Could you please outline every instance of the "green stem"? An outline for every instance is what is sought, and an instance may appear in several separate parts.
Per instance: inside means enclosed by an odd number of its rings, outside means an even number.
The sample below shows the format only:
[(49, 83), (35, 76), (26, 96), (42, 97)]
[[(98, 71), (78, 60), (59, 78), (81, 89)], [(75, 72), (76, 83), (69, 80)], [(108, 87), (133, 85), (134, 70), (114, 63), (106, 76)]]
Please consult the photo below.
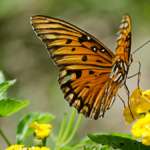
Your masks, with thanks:
[(46, 147), (46, 143), (47, 137), (45, 137), (42, 139), (42, 143), (43, 145), (42, 146)]
[(70, 131), (73, 121), (75, 117), (76, 111), (75, 107), (70, 118), (70, 120), (67, 126), (63, 136), (60, 142), (63, 143), (66, 139)]
[(78, 119), (76, 124), (75, 125), (73, 130), (71, 134), (64, 144), (63, 143), (64, 147), (66, 145), (71, 141), (75, 134), (78, 128), (83, 117), (83, 115), (81, 114)]
[(65, 112), (64, 116), (61, 127), (57, 141), (59, 142), (61, 139), (64, 132), (66, 123), (66, 117), (67, 119), (66, 115), (67, 116)]
[(12, 145), (10, 143), (4, 134), (0, 128), (0, 133), (3, 138), (9, 147), (10, 146)]

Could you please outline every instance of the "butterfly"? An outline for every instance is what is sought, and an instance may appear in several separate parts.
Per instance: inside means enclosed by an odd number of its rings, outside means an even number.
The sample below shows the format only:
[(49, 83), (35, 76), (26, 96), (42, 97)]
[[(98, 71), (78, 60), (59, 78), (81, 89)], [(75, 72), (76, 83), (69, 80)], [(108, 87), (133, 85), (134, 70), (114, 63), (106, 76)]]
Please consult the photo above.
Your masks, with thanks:
[[(118, 90), (122, 84), (126, 87), (126, 90), (128, 90), (126, 84), (127, 75), (129, 70), (129, 67), (132, 61), (130, 56), (131, 44), (131, 20), (129, 14), (125, 14), (121, 22), (117, 36), (117, 45), (116, 49), (115, 54), (110, 50), (101, 42), (86, 32), (71, 24), (61, 20), (50, 17), (38, 15), (31, 18), (31, 24), (37, 36), (42, 40), (46, 47), (50, 55), (56, 66), (60, 68), (58, 80), (61, 90), (63, 91), (64, 97), (69, 103), (69, 104), (77, 109), (79, 113), (83, 114), (87, 117), (97, 119), (104, 116), (105, 111), (111, 108), (116, 98)], [(65, 81), (64, 80), (67, 76), (71, 77)]]

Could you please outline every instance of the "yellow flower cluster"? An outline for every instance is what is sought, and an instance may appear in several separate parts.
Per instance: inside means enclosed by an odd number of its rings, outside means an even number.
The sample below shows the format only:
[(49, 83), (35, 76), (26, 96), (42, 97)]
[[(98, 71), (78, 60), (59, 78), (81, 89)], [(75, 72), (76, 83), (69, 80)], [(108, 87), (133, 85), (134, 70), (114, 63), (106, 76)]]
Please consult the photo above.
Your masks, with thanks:
[(143, 118), (140, 119), (132, 126), (132, 130), (131, 131), (134, 136), (138, 138), (141, 137), (143, 138), (142, 143), (146, 145), (150, 145), (150, 114), (148, 114)]
[(132, 113), (134, 117), (134, 120), (132, 117), (130, 112), (129, 107), (126, 107), (123, 114), (125, 118), (126, 122), (127, 125), (131, 123), (137, 119), (140, 119), (132, 126), (132, 130), (131, 131), (134, 136), (138, 138), (141, 137), (143, 138), (142, 143), (146, 145), (150, 145), (150, 90), (148, 90), (144, 92), (142, 92), (142, 89), (140, 89), (136, 88), (131, 95), (129, 99), (131, 101), (130, 106)]
[(49, 124), (37, 124), (37, 122), (33, 122), (35, 123), (29, 124), (29, 127), (34, 128), (34, 131), (36, 135), (37, 136), (41, 138), (47, 137), (51, 132), (52, 131), (48, 128), (52, 128), (53, 127)]
[(28, 147), (24, 148), (23, 149), (24, 145), (13, 145), (8, 148), (4, 150), (51, 150), (49, 148), (43, 147), (39, 148), (41, 147), (36, 147), (26, 148)]
[[(125, 118), (127, 126), (128, 125), (137, 119), (139, 119), (145, 117), (148, 112), (149, 114), (150, 108), (150, 98), (149, 93), (150, 95), (150, 90), (148, 90), (144, 92), (142, 92), (142, 89), (140, 89), (136, 88), (131, 95), (129, 99), (131, 101), (130, 104), (130, 110), (129, 107), (126, 107), (124, 110), (123, 115)], [(131, 108), (131, 111), (134, 117), (134, 120), (132, 117), (130, 111)]]

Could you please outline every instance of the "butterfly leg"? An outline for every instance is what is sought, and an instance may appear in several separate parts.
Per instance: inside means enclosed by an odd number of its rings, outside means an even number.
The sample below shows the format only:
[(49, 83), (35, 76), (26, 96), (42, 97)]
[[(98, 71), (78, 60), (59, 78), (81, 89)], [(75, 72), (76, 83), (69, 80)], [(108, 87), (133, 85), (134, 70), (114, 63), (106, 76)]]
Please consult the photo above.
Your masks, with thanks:
[(129, 79), (137, 75), (138, 75), (138, 80), (137, 85), (139, 90), (139, 85), (141, 74), (141, 70), (140, 72), (141, 68), (141, 63), (138, 61), (132, 61), (135, 62), (139, 63), (139, 71), (135, 74), (127, 78)]
[(124, 108), (126, 107), (125, 104), (124, 100), (123, 100), (119, 94), (117, 94), (118, 96), (121, 100), (123, 102)]
[(124, 82), (124, 86), (127, 96), (128, 94), (128, 105), (132, 118), (134, 119), (131, 109), (129, 104), (129, 100), (130, 92), (126, 84)]

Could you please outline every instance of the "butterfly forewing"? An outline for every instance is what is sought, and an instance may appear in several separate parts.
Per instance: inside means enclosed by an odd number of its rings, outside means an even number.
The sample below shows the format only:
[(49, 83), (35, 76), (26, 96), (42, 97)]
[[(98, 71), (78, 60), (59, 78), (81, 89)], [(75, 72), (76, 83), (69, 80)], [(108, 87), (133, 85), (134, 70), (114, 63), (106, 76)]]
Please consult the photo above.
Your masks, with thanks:
[(117, 41), (117, 45), (115, 55), (117, 56), (116, 59), (116, 60), (120, 58), (117, 57), (120, 57), (128, 66), (130, 56), (131, 46), (131, 20), (129, 15), (127, 14), (125, 15), (124, 15), (120, 25), (119, 30), (117, 34), (118, 36)]
[(114, 95), (113, 93), (112, 95), (116, 96), (118, 90), (121, 85), (121, 84), (125, 84), (127, 77), (129, 66), (130, 53), (131, 47), (131, 20), (129, 15), (127, 14), (125, 15), (124, 15), (120, 25), (119, 30), (117, 34), (118, 35), (117, 40), (117, 45), (116, 49), (115, 56), (112, 63), (113, 65), (110, 77), (110, 81), (108, 85), (108, 87), (115, 85), (115, 89), (113, 91)]

